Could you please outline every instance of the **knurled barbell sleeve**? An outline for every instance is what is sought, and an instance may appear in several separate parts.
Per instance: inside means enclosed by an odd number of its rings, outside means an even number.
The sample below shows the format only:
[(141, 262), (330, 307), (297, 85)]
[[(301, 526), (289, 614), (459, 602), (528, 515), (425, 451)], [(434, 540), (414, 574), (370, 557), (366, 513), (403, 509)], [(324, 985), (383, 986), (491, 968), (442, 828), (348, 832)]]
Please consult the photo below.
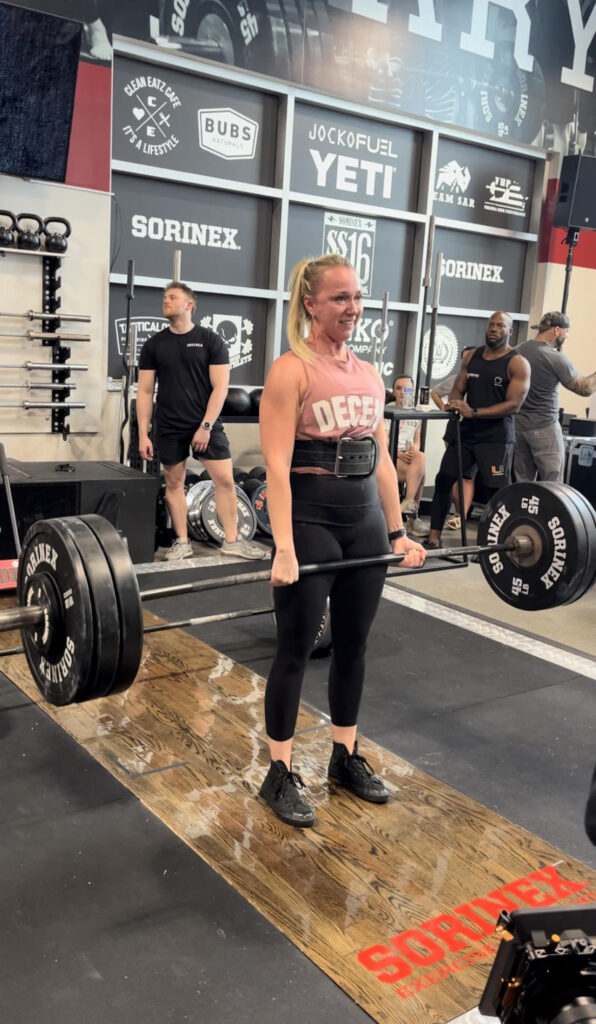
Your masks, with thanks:
[(28, 330), (24, 334), (4, 333), (0, 333), (0, 338), (8, 338), (18, 340), (34, 341), (39, 340), (70, 342), (89, 342), (91, 339), (89, 334), (78, 334), (54, 332), (44, 332)]
[(38, 312), (29, 309), (25, 314), (18, 313), (0, 312), (0, 317), (5, 317), (13, 319), (44, 320), (51, 320), (55, 319), (62, 320), (66, 322), (91, 322), (91, 316), (84, 314), (68, 314), (60, 312), (56, 313)]
[(24, 369), (28, 371), (35, 370), (54, 372), (55, 371), (87, 371), (89, 367), (85, 364), (57, 363), (35, 362), (28, 361), (21, 363), (0, 363), (0, 368), (19, 369)]

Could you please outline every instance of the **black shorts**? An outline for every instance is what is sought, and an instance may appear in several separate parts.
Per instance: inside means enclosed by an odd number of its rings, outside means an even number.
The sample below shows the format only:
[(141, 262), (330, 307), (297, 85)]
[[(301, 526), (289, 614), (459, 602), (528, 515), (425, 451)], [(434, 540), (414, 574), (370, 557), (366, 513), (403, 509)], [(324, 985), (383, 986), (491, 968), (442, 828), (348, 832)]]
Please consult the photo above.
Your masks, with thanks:
[[(462, 465), (463, 477), (470, 479), (477, 470), (479, 480), (491, 489), (498, 489), (511, 483), (511, 476), (513, 453), (513, 442), (495, 441), (497, 442), (482, 442), (471, 444), (462, 443)], [(444, 454), (442, 466), (457, 479), (457, 451), (456, 444), (451, 444)]]
[[(452, 416), (448, 421), (446, 430), (443, 436), (443, 439), (447, 447), (453, 445), (455, 453), (457, 452), (456, 445), (456, 441), (457, 435), (455, 417)], [(477, 471), (477, 467), (475, 464), (463, 470), (462, 475), (463, 479), (473, 480)]]
[(205, 451), (198, 453), (191, 451), (191, 442), (196, 430), (181, 434), (171, 434), (158, 432), (157, 437), (158, 450), (161, 463), (166, 466), (176, 465), (187, 460), (190, 454), (199, 461), (205, 460), (222, 461), (231, 458), (229, 443), (223, 428), (213, 428), (211, 432), (208, 446)]

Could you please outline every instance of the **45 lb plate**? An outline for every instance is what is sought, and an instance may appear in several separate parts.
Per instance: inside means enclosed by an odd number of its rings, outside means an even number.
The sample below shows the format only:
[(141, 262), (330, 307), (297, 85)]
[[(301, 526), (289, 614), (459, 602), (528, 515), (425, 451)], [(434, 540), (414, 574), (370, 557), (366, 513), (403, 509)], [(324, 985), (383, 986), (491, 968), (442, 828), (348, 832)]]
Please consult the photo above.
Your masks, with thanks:
[(563, 484), (535, 483), (518, 483), (502, 489), (487, 504), (478, 528), (478, 544), (487, 547), (507, 543), (517, 536), (530, 536), (533, 550), (524, 556), (511, 551), (486, 552), (480, 556), (480, 564), (486, 580), (498, 596), (507, 603), (522, 610), (542, 610), (573, 602), (586, 590), (586, 564), (592, 563), (596, 539), (596, 528), (585, 504), (574, 501), (575, 491)]

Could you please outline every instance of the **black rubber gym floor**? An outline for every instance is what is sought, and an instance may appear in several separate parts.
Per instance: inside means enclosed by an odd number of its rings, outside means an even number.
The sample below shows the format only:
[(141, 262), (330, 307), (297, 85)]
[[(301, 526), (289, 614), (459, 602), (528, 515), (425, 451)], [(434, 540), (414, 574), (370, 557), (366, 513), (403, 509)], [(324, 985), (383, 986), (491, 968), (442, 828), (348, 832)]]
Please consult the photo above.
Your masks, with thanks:
[[(151, 1024), (155, 1022), (277, 1022), (282, 1015), (289, 1024), (363, 1022), (370, 1019), (344, 993), (4, 677), (0, 675), (3, 799), (0, 811), (4, 834), (0, 865), (2, 884), (2, 959), (0, 973), (2, 1024), (22, 1024), (43, 1016), (46, 1023)], [(583, 833), (583, 808), (595, 756), (593, 737), (593, 681), (450, 624), (421, 614), (383, 600), (370, 641), (367, 684), (360, 722), (361, 733), (595, 868), (596, 852)], [(274, 625), (268, 616), (201, 627), (200, 639), (265, 676), (274, 647)], [(260, 584), (150, 603), (150, 610), (171, 620), (268, 602), (268, 586)], [(326, 711), (327, 659), (311, 660), (303, 699)], [(172, 583), (198, 576), (196, 570), (172, 572)], [(202, 570), (199, 575), (229, 575), (229, 567)], [(295, 767), (300, 768), (300, 738), (295, 747)], [(151, 576), (142, 577), (143, 589), (154, 585)]]

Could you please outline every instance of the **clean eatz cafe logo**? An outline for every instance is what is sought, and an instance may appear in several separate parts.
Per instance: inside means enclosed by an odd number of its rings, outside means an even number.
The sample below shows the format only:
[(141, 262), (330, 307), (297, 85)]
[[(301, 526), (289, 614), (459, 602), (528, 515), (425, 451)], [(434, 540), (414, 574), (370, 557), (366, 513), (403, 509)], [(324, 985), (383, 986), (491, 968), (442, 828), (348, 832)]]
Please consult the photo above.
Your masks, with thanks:
[(181, 105), (181, 101), (174, 89), (163, 79), (152, 75), (135, 77), (124, 86), (123, 92), (131, 100), (129, 121), (121, 130), (135, 150), (146, 156), (158, 157), (163, 156), (175, 149), (180, 140), (172, 129), (172, 115)]

